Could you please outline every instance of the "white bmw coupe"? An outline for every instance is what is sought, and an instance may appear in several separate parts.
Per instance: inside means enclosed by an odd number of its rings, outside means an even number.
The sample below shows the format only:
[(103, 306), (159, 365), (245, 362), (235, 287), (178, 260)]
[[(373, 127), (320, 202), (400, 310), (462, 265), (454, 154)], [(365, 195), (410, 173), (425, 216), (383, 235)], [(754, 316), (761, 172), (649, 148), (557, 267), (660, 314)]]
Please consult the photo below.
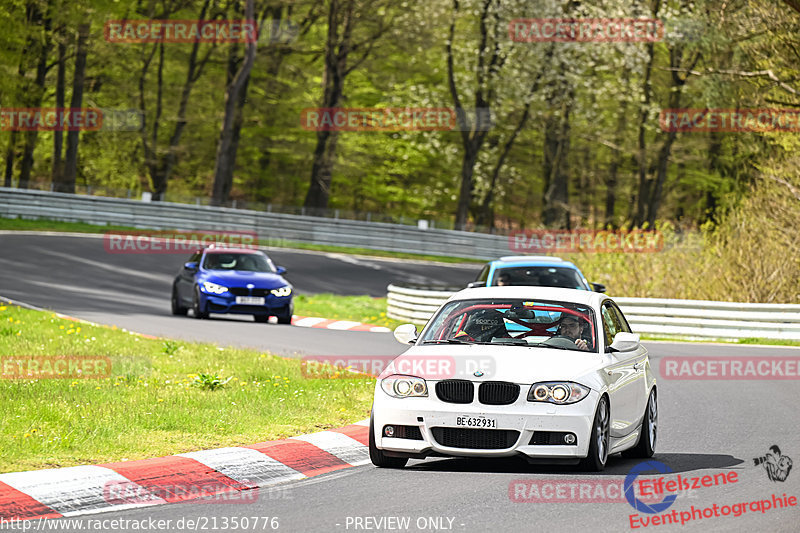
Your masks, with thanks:
[(397, 327), (394, 334), (400, 342), (414, 344), (378, 377), (370, 421), (369, 449), (372, 462), (379, 467), (402, 468), (410, 458), (443, 457), (502, 457), (520, 455), (532, 462), (579, 464), (585, 471), (603, 471), (610, 453), (622, 452), (626, 457), (652, 457), (657, 437), (657, 389), (647, 352), (612, 298), (600, 293), (558, 288), (506, 286), (462, 290), (444, 303), (429, 321), (419, 336), (411, 323)]

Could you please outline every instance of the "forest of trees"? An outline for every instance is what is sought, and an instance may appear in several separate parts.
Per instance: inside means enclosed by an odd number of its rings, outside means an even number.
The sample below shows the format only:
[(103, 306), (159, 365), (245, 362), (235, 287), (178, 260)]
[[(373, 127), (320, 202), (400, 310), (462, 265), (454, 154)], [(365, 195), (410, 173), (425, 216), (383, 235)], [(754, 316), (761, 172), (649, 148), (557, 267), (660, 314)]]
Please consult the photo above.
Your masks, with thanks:
[[(700, 108), (747, 109), (800, 109), (800, 0), (595, 0), (2, 0), (0, 10), (0, 108), (88, 107), (106, 110), (104, 127), (96, 131), (29, 131), (0, 127), (3, 186), (73, 192), (89, 188), (152, 193), (155, 200), (201, 197), (214, 205), (303, 206), (308, 213), (337, 209), (445, 221), (450, 227), (502, 231), (521, 228), (650, 227), (662, 219), (690, 229), (712, 221), (748, 197), (758, 181), (766, 178), (784, 194), (797, 196), (792, 165), (781, 166), (782, 157), (795, 146), (797, 132), (679, 132), (662, 130), (658, 116), (663, 109)], [(663, 25), (663, 37), (654, 42), (524, 42), (509, 35), (511, 21), (532, 18), (657, 18)], [(311, 131), (300, 124), (303, 109), (334, 108), (451, 108), (458, 124), (452, 131)], [(258, 39), (250, 42), (122, 42), (108, 37), (109, 21), (150, 20), (253, 20), (259, 27)]]

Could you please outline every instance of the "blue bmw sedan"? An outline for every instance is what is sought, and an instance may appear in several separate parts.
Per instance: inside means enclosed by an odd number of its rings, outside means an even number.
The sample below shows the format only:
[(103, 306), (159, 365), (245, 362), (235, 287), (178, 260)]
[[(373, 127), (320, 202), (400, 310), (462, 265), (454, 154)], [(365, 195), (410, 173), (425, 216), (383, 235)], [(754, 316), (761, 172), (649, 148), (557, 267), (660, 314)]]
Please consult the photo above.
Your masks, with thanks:
[(284, 267), (276, 267), (265, 253), (253, 249), (209, 247), (198, 251), (183, 265), (173, 283), (171, 302), (173, 315), (186, 315), (190, 307), (196, 319), (208, 318), (209, 313), (252, 314), (256, 322), (267, 322), (270, 316), (275, 316), (279, 324), (290, 324), (293, 312), (293, 287), (282, 275), (287, 271)]

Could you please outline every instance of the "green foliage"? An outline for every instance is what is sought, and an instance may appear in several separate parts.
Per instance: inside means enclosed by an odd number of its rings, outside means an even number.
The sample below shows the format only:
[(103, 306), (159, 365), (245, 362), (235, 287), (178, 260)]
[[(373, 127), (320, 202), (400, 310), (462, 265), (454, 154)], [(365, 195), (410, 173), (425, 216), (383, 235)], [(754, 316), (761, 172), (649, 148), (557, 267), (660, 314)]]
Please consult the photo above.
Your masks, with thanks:
[(231, 376), (224, 380), (216, 374), (204, 373), (199, 373), (193, 377), (192, 385), (201, 389), (213, 391), (223, 387), (234, 377)]
[[(381, 8), (391, 22), (371, 45), (373, 5), (361, 0), (354, 35), (370, 53), (345, 80), (343, 107), (452, 107), (445, 51), (451, 21), (455, 22), (454, 79), (464, 108), (474, 107), (478, 88), (491, 95), (493, 126), (475, 161), (473, 213), (488, 195), (497, 159), (530, 101), (529, 115), (502, 167), (493, 191), (494, 226), (502, 230), (540, 226), (546, 177), (543, 170), (545, 123), (554, 115), (570, 108), (569, 183), (568, 207), (573, 226), (602, 227), (606, 221), (605, 204), (612, 165), (617, 167), (616, 205), (610, 218), (615, 226), (629, 224), (639, 188), (637, 161), (640, 117), (644, 114), (645, 166), (651, 177), (666, 136), (657, 119), (674, 91), (674, 70), (687, 75), (680, 104), (687, 108), (797, 105), (795, 81), (800, 16), (779, 0), (751, 4), (718, 0), (664, 0), (657, 17), (650, 12), (650, 4), (611, 0), (584, 2), (505, 0), (491, 2), (490, 42), (503, 59), (492, 87), (475, 87), (483, 0), (462, 0), (456, 13), (450, 0), (405, 0)], [(103, 38), (105, 21), (156, 17), (189, 20), (198, 17), (203, 1), (134, 4), (114, 1), (34, 0), (52, 17), (50, 33), (26, 21), (24, 0), (6, 0), (0, 10), (0, 26), (14, 30), (0, 33), (0, 101), (4, 107), (25, 107), (36, 59), (25, 53), (27, 42), (51, 40), (43, 106), (54, 106), (56, 43), (67, 43), (66, 98), (71, 98), (76, 25), (92, 22), (84, 105), (112, 109), (144, 109), (145, 132), (100, 130), (81, 134), (77, 185), (137, 197), (152, 186), (143, 143), (147, 141), (158, 157), (165, 157), (175, 130), (192, 44), (115, 43)], [(301, 0), (274, 4), (302, 30), (287, 42), (260, 42), (249, 85), (231, 198), (240, 206), (301, 206), (308, 186), (316, 134), (300, 126), (301, 111), (322, 101), (323, 58), (329, 2)], [(463, 151), (460, 132), (451, 131), (412, 132), (342, 132), (338, 138), (329, 207), (343, 211), (379, 213), (392, 220), (427, 218), (444, 227), (451, 223), (459, 191)], [(759, 166), (769, 162), (772, 148), (768, 133), (680, 133), (672, 147), (659, 217), (689, 229), (719, 218), (751, 192)], [(206, 201), (210, 194), (223, 109), (230, 44), (201, 44), (198, 53), (209, 58), (191, 91), (182, 136), (173, 151), (175, 161), (167, 191), (168, 201)], [(654, 44), (650, 102), (645, 106), (644, 74), (648, 59), (646, 43), (579, 43), (515, 42), (507, 36), (508, 23), (516, 18), (611, 18), (659, 18), (665, 25), (664, 39)], [(53, 156), (53, 133), (44, 131), (36, 138), (32, 186), (49, 189)], [(233, 3), (212, 2), (209, 17), (236, 18)], [(13, 133), (0, 130), (0, 153), (6, 153)], [(12, 152), (21, 153), (23, 135), (17, 133)], [(685, 72), (695, 54), (700, 56), (692, 72)], [(674, 69), (670, 61), (675, 51), (682, 62)], [(12, 174), (16, 180), (21, 162), (17, 157)], [(540, 88), (528, 95), (536, 78)]]

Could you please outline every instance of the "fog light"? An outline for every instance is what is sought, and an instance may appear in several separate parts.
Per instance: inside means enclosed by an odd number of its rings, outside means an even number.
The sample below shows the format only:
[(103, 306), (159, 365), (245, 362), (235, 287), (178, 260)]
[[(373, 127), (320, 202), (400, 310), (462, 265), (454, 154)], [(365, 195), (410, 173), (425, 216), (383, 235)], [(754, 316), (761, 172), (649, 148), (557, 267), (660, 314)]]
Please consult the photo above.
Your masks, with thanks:
[(390, 425), (388, 425), (384, 427), (384, 436), (389, 437), (393, 437), (394, 435), (394, 427)]
[(571, 445), (575, 443), (576, 439), (575, 435), (570, 433), (569, 433), (564, 436), (564, 442), (569, 445)]

